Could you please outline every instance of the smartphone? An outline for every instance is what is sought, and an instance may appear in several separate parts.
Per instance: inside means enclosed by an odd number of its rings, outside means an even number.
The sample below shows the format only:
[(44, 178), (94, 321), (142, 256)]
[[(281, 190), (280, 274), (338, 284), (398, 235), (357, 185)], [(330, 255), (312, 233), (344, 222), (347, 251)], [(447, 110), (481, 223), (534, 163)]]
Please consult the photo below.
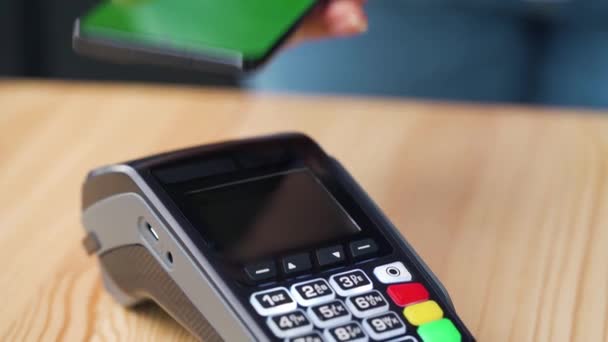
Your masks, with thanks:
[(296, 29), (306, 15), (311, 12), (319, 0), (105, 0), (75, 21), (73, 36), (73, 48), (77, 53), (124, 64), (146, 64), (181, 67), (222, 74), (237, 74), (246, 73), (262, 66)]

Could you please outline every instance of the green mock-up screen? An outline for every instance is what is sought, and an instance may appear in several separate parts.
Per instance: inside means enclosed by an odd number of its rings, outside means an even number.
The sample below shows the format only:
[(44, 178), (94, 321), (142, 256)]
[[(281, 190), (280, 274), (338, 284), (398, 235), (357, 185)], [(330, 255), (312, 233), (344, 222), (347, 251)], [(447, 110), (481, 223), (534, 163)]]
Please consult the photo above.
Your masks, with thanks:
[(115, 0), (102, 3), (81, 20), (81, 33), (91, 37), (117, 40), (126, 43), (172, 49), (204, 54), (209, 53), (219, 54), (223, 51), (240, 52), (246, 60), (257, 60), (263, 58), (272, 48), (289, 30), (314, 4), (316, 0)]

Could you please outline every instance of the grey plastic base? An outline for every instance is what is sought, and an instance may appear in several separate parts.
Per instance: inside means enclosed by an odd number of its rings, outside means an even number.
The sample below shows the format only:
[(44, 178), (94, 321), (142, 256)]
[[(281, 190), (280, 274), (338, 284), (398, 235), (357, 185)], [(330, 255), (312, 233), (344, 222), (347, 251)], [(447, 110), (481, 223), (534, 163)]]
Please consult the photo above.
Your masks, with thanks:
[(103, 284), (107, 292), (118, 302), (122, 305), (127, 307), (131, 307), (136, 305), (142, 301), (142, 299), (138, 299), (134, 297), (130, 296), (121, 289), (107, 273), (102, 266), (100, 266), (102, 274), (102, 278)]
[(183, 326), (199, 339), (206, 341), (222, 341), (222, 339), (203, 315), (188, 298), (182, 290), (165, 270), (148, 251), (145, 247), (138, 245), (131, 245), (114, 249), (100, 256), (100, 262), (108, 279), (113, 279), (106, 284), (111, 286), (110, 291), (114, 294), (116, 299), (127, 305), (131, 305), (146, 299), (152, 300), (157, 303)]
[[(173, 233), (146, 202), (143, 197), (135, 193), (121, 193), (97, 202), (86, 209), (83, 214), (83, 224), (89, 233), (95, 234), (100, 246), (97, 252), (103, 272), (104, 284), (108, 291), (120, 303), (126, 306), (133, 306), (146, 299), (151, 299), (155, 301), (196, 336), (219, 340), (219, 336), (228, 341), (265, 340), (264, 335), (252, 336), (251, 330), (257, 327), (245, 323), (246, 318), (236, 316), (232, 305), (226, 302), (226, 296), (231, 293), (220, 293), (204, 272), (174, 237)], [(140, 223), (142, 218), (154, 226), (159, 236), (159, 241), (152, 241), (141, 234)], [(107, 258), (126, 249), (132, 249), (137, 245), (138, 257), (131, 255), (109, 262)], [(165, 280), (163, 284), (171, 284), (171, 291), (165, 290), (152, 292), (161, 277)], [(165, 257), (167, 250), (172, 252), (172, 263), (168, 263)], [(185, 311), (174, 308), (175, 303), (180, 303), (177, 307), (189, 307), (195, 309)], [(141, 270), (142, 265), (150, 272), (154, 269), (155, 278)], [(213, 334), (208, 332), (210, 328), (203, 325), (212, 326), (216, 329)], [(242, 313), (247, 312), (243, 309), (236, 309)], [(141, 260), (147, 261), (143, 265)]]

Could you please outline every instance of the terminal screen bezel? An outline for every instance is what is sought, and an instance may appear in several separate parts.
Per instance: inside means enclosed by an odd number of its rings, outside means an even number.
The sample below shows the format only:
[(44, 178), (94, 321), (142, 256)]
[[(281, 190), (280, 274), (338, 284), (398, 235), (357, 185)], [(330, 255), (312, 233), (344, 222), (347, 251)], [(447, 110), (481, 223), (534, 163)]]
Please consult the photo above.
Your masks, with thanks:
[(195, 187), (176, 194), (177, 203), (186, 214), (193, 225), (210, 246), (223, 257), (236, 262), (246, 263), (252, 260), (271, 258), (275, 255), (291, 250), (304, 249), (340, 239), (344, 239), (358, 235), (362, 230), (341, 205), (306, 167), (202, 188)]
[[(281, 139), (266, 139), (216, 145), (207, 145), (201, 150), (187, 150), (180, 154), (162, 155), (151, 160), (142, 160), (136, 165), (139, 169), (146, 168), (147, 177), (162, 190), (161, 198), (167, 196), (168, 207), (174, 214), (191, 240), (198, 248), (223, 274), (247, 283), (243, 273), (243, 266), (270, 258), (277, 259), (300, 252), (313, 252), (317, 249), (338, 244), (346, 246), (355, 239), (372, 238), (378, 245), (379, 255), (391, 254), (393, 246), (387, 241), (385, 233), (364, 209), (340, 178), (332, 160), (319, 146), (307, 138), (297, 135)], [(180, 203), (185, 193), (193, 190), (280, 173), (290, 172), (305, 169), (318, 180), (362, 231), (354, 235), (339, 237), (302, 247), (282, 251), (270, 256), (244, 261), (234, 261), (217, 252), (212, 243), (201, 234), (194, 221)], [(286, 278), (279, 274), (275, 280), (280, 281)], [(311, 272), (321, 271), (315, 267)]]

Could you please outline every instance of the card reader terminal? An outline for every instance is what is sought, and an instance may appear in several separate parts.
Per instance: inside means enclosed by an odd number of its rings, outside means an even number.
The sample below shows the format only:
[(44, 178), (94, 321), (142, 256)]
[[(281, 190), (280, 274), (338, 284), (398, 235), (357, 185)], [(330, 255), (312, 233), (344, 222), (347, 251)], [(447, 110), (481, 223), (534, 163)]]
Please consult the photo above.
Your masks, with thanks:
[(90, 172), (83, 186), (82, 220), (87, 233), (83, 244), (89, 253), (97, 255), (106, 288), (118, 302), (130, 307), (148, 299), (157, 303), (195, 336), (204, 341), (292, 341), (297, 342), (332, 341), (338, 342), (382, 340), (414, 342), (442, 342), (475, 341), (459, 317), (445, 289), (401, 235), (339, 163), (327, 154), (310, 138), (301, 134), (282, 134), (195, 147), (96, 169)]

